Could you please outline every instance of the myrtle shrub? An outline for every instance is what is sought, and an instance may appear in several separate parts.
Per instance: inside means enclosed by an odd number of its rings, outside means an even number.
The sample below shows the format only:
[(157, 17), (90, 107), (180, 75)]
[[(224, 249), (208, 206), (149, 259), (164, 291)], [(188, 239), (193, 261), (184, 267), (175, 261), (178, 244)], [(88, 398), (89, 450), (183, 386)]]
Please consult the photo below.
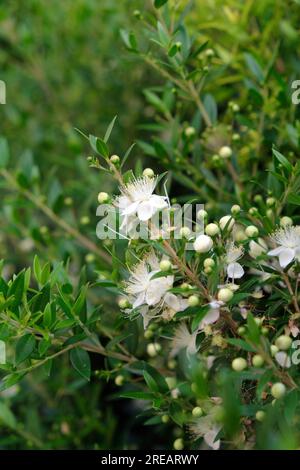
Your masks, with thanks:
[[(292, 15), (283, 2), (207, 2), (202, 9), (197, 3), (156, 0), (143, 10), (135, 10), (136, 30), (121, 29), (121, 39), (137, 67), (143, 64), (156, 72), (157, 84), (143, 90), (147, 106), (135, 146), (116, 145), (112, 137), (119, 122), (115, 116), (100, 137), (86, 131), (86, 126), (76, 131), (90, 147), (87, 159), (95, 182), (100, 174), (103, 182), (98, 185), (98, 240), (76, 227), (72, 211), (58, 197), (51, 206), (43, 196), (41, 184), (33, 184), (38, 170), (31, 168), (30, 176), (10, 169), (8, 145), (1, 140), (1, 174), (5, 183), (19, 194), (11, 203), (14, 210), (26, 211), (25, 199), (51, 221), (51, 234), (45, 229), (34, 238), (35, 244), (46, 245), (50, 260), (35, 255), (32, 267), (10, 275), (6, 271), (1, 281), (1, 338), (6, 347), (6, 361), (2, 366), (1, 390), (7, 392), (28, 377), (44, 374), (49, 382), (67, 356), (78, 377), (92, 387), (98, 382), (113, 381), (117, 388), (113, 396), (134, 401), (133, 413), (161, 435), (168, 431), (163, 443), (153, 443), (155, 447), (182, 449), (299, 449), (299, 323), (300, 237), (299, 210), (300, 166), (297, 157), (299, 142), (298, 108), (293, 97), (294, 83), (298, 71), (294, 48), (298, 33), (296, 27), (298, 16), (297, 2), (291, 2)], [(57, 227), (72, 240), (72, 253), (65, 252), (62, 262), (56, 261), (61, 239), (55, 240)], [(4, 403), (0, 409), (0, 415), (7, 426), (21, 433), (11, 412)], [(86, 251), (87, 268), (79, 269), (75, 245)], [(102, 433), (93, 419), (92, 432)], [(61, 429), (68, 432), (68, 421), (64, 419)], [(133, 162), (139, 150), (145, 157)], [(104, 359), (93, 366), (94, 357)], [(135, 446), (145, 448), (145, 442)]]

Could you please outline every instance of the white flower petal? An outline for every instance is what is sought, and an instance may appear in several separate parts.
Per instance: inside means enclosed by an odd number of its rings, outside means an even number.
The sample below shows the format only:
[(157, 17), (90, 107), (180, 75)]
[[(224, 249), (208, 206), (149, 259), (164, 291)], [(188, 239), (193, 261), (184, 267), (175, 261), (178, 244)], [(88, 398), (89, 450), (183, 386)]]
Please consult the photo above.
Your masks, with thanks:
[(127, 205), (127, 207), (122, 210), (122, 215), (130, 215), (134, 214), (137, 210), (137, 208), (139, 204), (138, 202), (132, 202), (131, 204)]
[(220, 446), (220, 440), (215, 440), (220, 430), (220, 427), (216, 426), (204, 435), (204, 440), (208, 446), (212, 448), (214, 450), (218, 450)]
[(153, 207), (154, 207), (157, 209), (162, 209), (166, 207), (167, 207), (167, 203), (164, 196), (152, 195), (149, 200), (149, 201)]
[(214, 323), (218, 320), (220, 316), (220, 312), (219, 308), (211, 308), (206, 315), (202, 320), (200, 323), (199, 328), (202, 329), (207, 325)]
[(295, 257), (295, 250), (290, 248), (283, 248), (279, 256), (279, 263), (282, 268), (284, 268), (289, 264), (292, 262)]
[(134, 300), (132, 307), (133, 305), (133, 309), (134, 309), (144, 304), (145, 302), (145, 293), (143, 292), (141, 292), (137, 297), (135, 301)]
[(229, 278), (237, 279), (241, 278), (244, 274), (244, 270), (242, 266), (238, 263), (234, 262), (232, 263), (230, 263), (227, 267), (227, 274)]
[(284, 368), (290, 368), (291, 366), (291, 360), (289, 356), (288, 356), (286, 352), (282, 351), (276, 353), (275, 358), (279, 365)]
[(268, 255), (271, 256), (279, 256), (282, 250), (284, 250), (284, 247), (280, 246), (281, 247), (278, 247), (268, 252)]
[(151, 203), (148, 201), (144, 201), (146, 202), (141, 202), (138, 206), (137, 212), (139, 220), (142, 221), (146, 221), (150, 219), (154, 213), (153, 207)]
[(175, 294), (167, 292), (165, 296), (164, 297), (164, 302), (171, 308), (175, 311), (180, 311), (180, 306), (181, 308), (180, 301), (180, 300)]

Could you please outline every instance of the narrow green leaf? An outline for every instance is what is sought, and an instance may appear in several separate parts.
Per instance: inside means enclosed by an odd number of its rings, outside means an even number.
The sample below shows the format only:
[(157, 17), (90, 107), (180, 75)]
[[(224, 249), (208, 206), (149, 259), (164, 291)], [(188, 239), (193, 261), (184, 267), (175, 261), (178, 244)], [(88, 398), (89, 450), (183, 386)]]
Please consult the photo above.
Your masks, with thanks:
[(1, 137), (0, 140), (0, 168), (4, 168), (6, 167), (9, 160), (9, 150), (7, 142), (5, 138)]
[(21, 337), (18, 341), (16, 345), (15, 360), (16, 365), (17, 365), (24, 361), (30, 356), (33, 351), (35, 347), (36, 342), (35, 337), (31, 334), (25, 334), (25, 335)]
[(85, 379), (89, 381), (90, 380), (91, 370), (91, 366), (89, 354), (83, 349), (78, 347), (79, 348), (72, 349), (70, 353), (70, 358), (72, 365), (77, 372)]
[(159, 9), (160, 8), (168, 2), (168, 0), (155, 0), (154, 3), (155, 8)]
[(107, 143), (108, 141), (114, 126), (115, 122), (117, 118), (117, 114), (112, 120), (107, 128), (103, 141), (105, 142), (103, 143)]
[(17, 423), (15, 417), (5, 402), (0, 402), (0, 423), (2, 423), (6, 425), (8, 427), (12, 429), (16, 428)]

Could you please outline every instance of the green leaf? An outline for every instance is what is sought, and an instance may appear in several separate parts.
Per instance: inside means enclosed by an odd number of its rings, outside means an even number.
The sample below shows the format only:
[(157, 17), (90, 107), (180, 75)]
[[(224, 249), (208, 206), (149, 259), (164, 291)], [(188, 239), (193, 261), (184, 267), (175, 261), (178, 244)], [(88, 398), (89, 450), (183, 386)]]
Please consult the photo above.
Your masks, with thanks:
[(259, 328), (254, 319), (253, 315), (249, 312), (247, 316), (247, 321), (248, 333), (247, 335), (251, 341), (252, 342), (255, 344), (258, 344), (260, 339), (260, 332)]
[(15, 361), (16, 365), (17, 365), (24, 361), (30, 356), (33, 351), (35, 347), (36, 342), (35, 337), (31, 334), (26, 334), (20, 338), (17, 343), (16, 346)]
[(174, 57), (179, 50), (178, 46), (177, 44), (173, 44), (169, 50), (168, 52), (168, 56), (170, 57)]
[(293, 193), (291, 194), (287, 197), (287, 202), (293, 205), (300, 205), (300, 196), (296, 194)]
[(155, 0), (154, 3), (155, 8), (159, 9), (160, 8), (168, 2), (168, 0)]
[(39, 258), (36, 254), (34, 257), (33, 265), (33, 269), (34, 275), (39, 284), (40, 282), (41, 284), (41, 266)]
[(250, 352), (254, 352), (257, 351), (253, 347), (243, 340), (239, 339), (232, 338), (228, 338), (226, 341), (230, 344), (237, 347)]
[(8, 296), (14, 296), (14, 300), (12, 304), (12, 308), (16, 308), (20, 303), (21, 302), (24, 289), (25, 281), (25, 276), (24, 271), (21, 271), (13, 281), (9, 288), (8, 292)]
[(244, 55), (245, 61), (249, 69), (254, 77), (261, 83), (264, 81), (264, 74), (261, 67), (258, 63), (257, 61), (252, 54), (248, 53), (245, 53)]
[(152, 400), (154, 397), (155, 396), (151, 393), (144, 392), (138, 391), (133, 391), (129, 392), (122, 392), (119, 396), (123, 398), (128, 398), (140, 400)]
[(205, 306), (198, 308), (197, 306), (197, 312), (192, 322), (192, 331), (195, 331), (198, 327), (203, 318), (206, 316), (209, 310), (209, 305), (205, 305)]
[(281, 163), (286, 170), (290, 173), (292, 172), (293, 168), (292, 164), (288, 161), (286, 157), (285, 157), (279, 152), (275, 149), (273, 148), (272, 150), (273, 154), (277, 160)]
[(114, 126), (116, 120), (117, 118), (117, 114), (112, 120), (107, 128), (103, 141), (105, 142), (103, 143), (107, 143), (108, 141)]
[(13, 429), (16, 428), (17, 423), (16, 420), (15, 416), (13, 414), (6, 404), (7, 403), (1, 402), (0, 403), (0, 423), (2, 423), (6, 425), (8, 427)]
[(212, 123), (214, 124), (217, 122), (217, 118), (218, 114), (217, 105), (214, 98), (211, 94), (206, 94), (203, 101), (204, 106), (209, 116)]
[(90, 380), (91, 370), (91, 366), (89, 354), (84, 350), (83, 349), (78, 347), (79, 348), (72, 349), (70, 353), (70, 358), (72, 365), (77, 372), (85, 379), (89, 381)]
[(103, 157), (108, 157), (109, 155), (109, 150), (107, 145), (105, 141), (99, 138), (97, 138), (96, 141), (96, 147), (99, 154), (105, 156)]
[(1, 137), (0, 140), (0, 168), (4, 168), (6, 167), (9, 160), (9, 150), (7, 142), (5, 138)]

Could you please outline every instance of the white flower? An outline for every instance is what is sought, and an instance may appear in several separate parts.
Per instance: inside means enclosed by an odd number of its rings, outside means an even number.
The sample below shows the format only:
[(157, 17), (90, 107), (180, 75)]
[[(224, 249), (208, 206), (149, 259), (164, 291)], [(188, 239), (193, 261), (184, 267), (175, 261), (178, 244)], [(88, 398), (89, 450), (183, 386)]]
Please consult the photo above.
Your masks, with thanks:
[(266, 253), (268, 248), (265, 242), (262, 238), (258, 238), (258, 241), (251, 240), (249, 244), (249, 254), (253, 259), (257, 258), (263, 254)]
[(238, 263), (236, 261), (243, 256), (243, 249), (242, 247), (238, 247), (232, 242), (231, 242), (227, 245), (226, 250), (226, 255), (225, 259), (227, 267), (227, 273), (228, 277), (233, 279), (237, 279), (241, 278), (244, 274), (244, 270), (242, 266)]
[(168, 290), (173, 287), (174, 276), (169, 276), (152, 279), (153, 277), (159, 270), (159, 262), (157, 258), (154, 254), (152, 254), (135, 266), (127, 283), (125, 289), (130, 298), (133, 308), (139, 307), (145, 304), (149, 306), (155, 306), (162, 300)]
[(201, 253), (205, 253), (209, 251), (210, 251), (213, 246), (213, 241), (211, 237), (207, 235), (202, 234), (197, 237), (194, 243), (194, 248), (196, 252)]
[(157, 182), (157, 178), (150, 178), (146, 176), (142, 176), (144, 177), (136, 178), (131, 182), (126, 185), (120, 187), (121, 196), (116, 199), (116, 205), (120, 210), (121, 217), (124, 218), (120, 228), (132, 223), (132, 218), (137, 218), (141, 221), (147, 221), (158, 211), (167, 207), (168, 205), (166, 196), (160, 196), (153, 194)]
[(207, 313), (200, 323), (199, 328), (199, 329), (203, 329), (206, 325), (209, 325), (216, 322), (219, 319), (220, 315), (220, 309), (223, 304), (224, 306), (224, 301), (212, 300), (209, 304), (209, 309)]
[(188, 301), (180, 296), (176, 296), (175, 294), (168, 292), (164, 296), (163, 300), (164, 304), (164, 309), (162, 314), (162, 318), (168, 321), (172, 319), (177, 312), (180, 312), (188, 308)]
[(196, 344), (196, 340), (198, 332), (198, 329), (192, 333), (190, 333), (188, 328), (186, 324), (182, 323), (175, 331), (174, 336), (172, 340), (172, 347), (171, 356), (177, 355), (181, 349), (186, 349), (187, 353), (191, 355), (196, 354), (198, 349)]
[(218, 450), (220, 446), (220, 439), (216, 440), (217, 436), (221, 430), (221, 426), (215, 422), (214, 417), (214, 412), (199, 418), (192, 423), (189, 427), (190, 432), (195, 440), (199, 438), (199, 437), (203, 437), (206, 444), (214, 450)]
[(280, 246), (268, 252), (268, 256), (279, 256), (279, 264), (283, 269), (295, 259), (300, 260), (300, 231), (299, 227), (289, 225), (284, 227), (277, 230), (271, 237), (272, 240)]

